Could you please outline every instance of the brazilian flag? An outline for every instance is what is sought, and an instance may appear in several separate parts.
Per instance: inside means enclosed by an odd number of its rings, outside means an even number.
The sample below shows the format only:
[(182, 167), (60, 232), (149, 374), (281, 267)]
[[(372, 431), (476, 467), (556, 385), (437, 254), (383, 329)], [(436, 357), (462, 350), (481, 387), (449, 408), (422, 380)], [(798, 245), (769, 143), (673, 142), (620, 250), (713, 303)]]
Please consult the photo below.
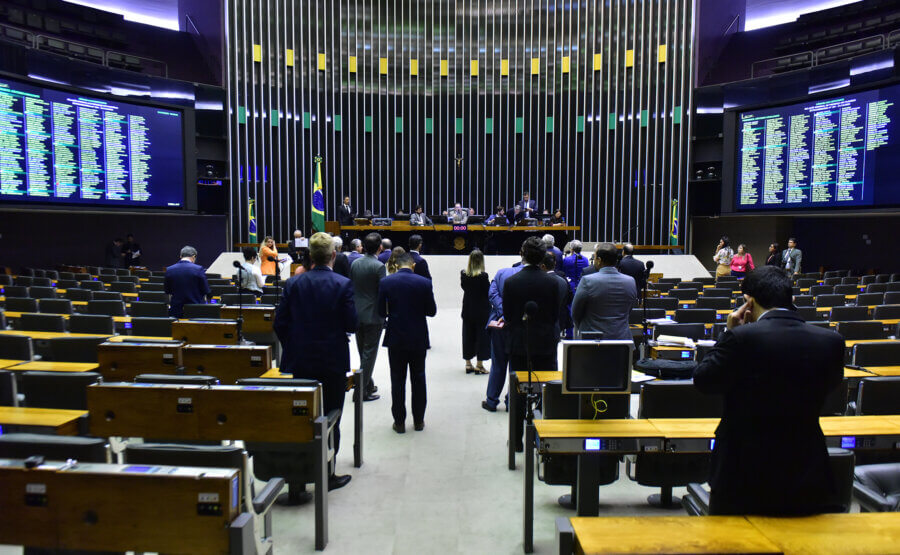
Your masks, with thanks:
[(257, 225), (255, 205), (255, 200), (250, 198), (249, 203), (249, 211), (248, 236), (248, 241), (252, 244), (258, 243), (257, 229)]
[(325, 232), (324, 199), (321, 168), (322, 156), (316, 156), (314, 160), (315, 164), (312, 201), (312, 222), (313, 232)]
[(669, 237), (669, 244), (673, 246), (678, 244), (678, 200), (673, 198), (672, 202), (671, 221), (671, 225)]

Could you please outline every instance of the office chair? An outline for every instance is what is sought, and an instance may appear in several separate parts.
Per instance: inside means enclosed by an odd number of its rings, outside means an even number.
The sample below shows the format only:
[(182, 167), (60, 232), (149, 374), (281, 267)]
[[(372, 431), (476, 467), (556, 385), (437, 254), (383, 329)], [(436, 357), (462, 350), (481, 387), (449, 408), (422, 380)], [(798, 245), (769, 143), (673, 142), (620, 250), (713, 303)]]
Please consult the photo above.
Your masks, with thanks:
[(889, 291), (884, 293), (883, 304), (888, 305), (895, 305), (900, 304), (900, 292), (894, 291)]
[(186, 304), (183, 308), (183, 317), (187, 319), (206, 319), (210, 318), (217, 319), (221, 318), (220, 304)]
[(856, 467), (854, 476), (853, 491), (853, 496), (860, 505), (860, 512), (900, 512), (900, 463), (885, 463), (881, 464), (861, 465)]
[(9, 312), (27, 312), (29, 313), (38, 311), (38, 303), (37, 299), (31, 298), (26, 298), (15, 297), (11, 298), (6, 298), (5, 303), (5, 310)]
[(676, 284), (681, 282), (683, 278), (677, 277), (662, 277), (657, 280), (658, 283), (669, 283)]
[(13, 279), (11, 275), (3, 273), (0, 273), (0, 286), (14, 285), (13, 284)]
[(144, 282), (140, 285), (139, 294), (142, 295), (148, 292), (164, 292), (165, 288), (163, 283)]
[(52, 287), (38, 286), (31, 286), (29, 289), (29, 297), (39, 299), (52, 299), (57, 298), (56, 288)]
[(78, 288), (79, 284), (78, 280), (72, 279), (61, 279), (57, 281), (57, 289), (63, 289), (67, 290), (71, 288)]
[(41, 456), (50, 461), (65, 461), (71, 459), (81, 462), (102, 463), (109, 462), (109, 456), (108, 445), (105, 439), (88, 437), (25, 433), (13, 433), (0, 436), (0, 458), (15, 459), (26, 459), (33, 456)]
[(129, 314), (133, 317), (151, 317), (168, 318), (168, 304), (161, 302), (134, 301), (130, 303), (129, 310)]
[(798, 278), (796, 281), (796, 285), (801, 288), (810, 288), (817, 285), (818, 281), (817, 279), (809, 278)]
[(882, 322), (869, 320), (867, 321), (839, 321), (834, 329), (838, 333), (846, 340), (874, 340), (886, 338), (886, 333)]
[(172, 323), (176, 319), (167, 317), (132, 317), (131, 322), (132, 326), (131, 333), (136, 336), (147, 336), (172, 338)]
[(667, 311), (673, 311), (679, 307), (679, 301), (677, 298), (663, 297), (658, 298), (647, 298), (644, 305), (649, 309), (661, 309)]
[[(875, 306), (885, 304), (892, 304), (884, 301), (886, 293), (862, 293), (857, 295), (856, 302), (856, 306)], [(898, 298), (898, 304), (900, 304), (900, 298)]]
[(864, 343), (855, 344), (852, 349), (852, 364), (863, 367), (870, 366), (889, 366), (900, 365), (900, 342)]
[(12, 297), (17, 298), (25, 298), (29, 297), (29, 286), (13, 285), (8, 285), (3, 287), (3, 294), (7, 300)]
[(665, 335), (681, 337), (685, 337), (696, 340), (707, 338), (704, 324), (698, 323), (677, 323), (675, 324), (662, 324), (654, 326), (653, 338), (656, 339), (661, 335)]
[(841, 280), (841, 284), (858, 286), (860, 283), (860, 278), (858, 277), (842, 277)]
[(279, 303), (281, 298), (283, 298), (283, 295), (271, 294), (264, 294), (260, 297), (259, 304), (277, 306)]
[(63, 362), (97, 362), (98, 358), (97, 353), (97, 346), (106, 341), (107, 337), (59, 337), (46, 340), (47, 350), (43, 358), (48, 361)]
[(243, 294), (230, 293), (221, 295), (219, 304), (224, 305), (237, 305), (242, 302), (245, 305), (255, 305), (257, 299), (255, 295), (251, 293)]
[(873, 310), (873, 319), (877, 320), (882, 319), (896, 319), (900, 318), (900, 303), (895, 305), (888, 305), (876, 306)]
[(55, 314), (43, 314), (27, 313), (21, 315), (16, 324), (16, 329), (20, 330), (29, 331), (62, 332), (66, 332), (66, 324), (63, 316)]
[(709, 298), (731, 298), (733, 294), (733, 290), (731, 288), (719, 287), (714, 288), (704, 289), (702, 293), (702, 297)]
[(108, 291), (95, 291), (93, 295), (93, 300), (116, 301), (122, 302), (123, 298), (120, 292)]
[(99, 281), (88, 280), (84, 280), (80, 282), (80, 288), (94, 291), (101, 292), (105, 290), (103, 283)]
[(27, 287), (33, 285), (33, 277), (25, 275), (19, 275), (14, 278), (13, 283), (17, 286), (22, 286)]
[(26, 406), (34, 408), (48, 408), (78, 410), (87, 410), (86, 391), (88, 386), (102, 381), (101, 375), (96, 372), (46, 372), (26, 371), (21, 374), (21, 382)]
[[(640, 308), (632, 308), (629, 314), (629, 325), (640, 325), (643, 321), (644, 309)], [(663, 309), (654, 309), (648, 308), (646, 311), (646, 315), (648, 320), (652, 319), (665, 318), (667, 312)]]
[(5, 359), (31, 361), (34, 357), (34, 351), (32, 339), (28, 336), (6, 335), (0, 335), (0, 358)]
[(809, 295), (816, 297), (820, 295), (830, 294), (834, 294), (834, 287), (830, 285), (814, 285), (809, 288)]
[(864, 378), (859, 382), (855, 409), (855, 415), (893, 415), (900, 412), (900, 377), (891, 376), (887, 377), (880, 376)]
[(31, 286), (44, 287), (52, 287), (52, 279), (45, 277), (33, 277), (31, 280)]
[(669, 297), (677, 299), (681, 301), (688, 300), (696, 300), (699, 295), (699, 290), (690, 288), (688, 289), (680, 289), (676, 288), (669, 291), (668, 294)]
[[(839, 277), (831, 276), (833, 277), (824, 277), (823, 284), (827, 286), (833, 286), (841, 284), (843, 278)], [(830, 272), (826, 272), (826, 275)]]
[(867, 285), (864, 292), (867, 293), (883, 293), (887, 292), (887, 283), (879, 283), (871, 283)]
[(833, 322), (852, 321), (871, 320), (867, 307), (863, 306), (835, 306), (831, 308), (830, 313), (829, 320)]
[(674, 318), (677, 323), (682, 324), (690, 324), (694, 323), (709, 324), (715, 323), (717, 315), (716, 310), (712, 309), (694, 308), (696, 309), (676, 309)]
[(732, 300), (730, 296), (726, 297), (711, 297), (703, 296), (698, 298), (695, 305), (697, 309), (729, 310), (732, 308)]
[(87, 289), (75, 288), (67, 289), (65, 295), (64, 293), (65, 299), (72, 301), (89, 301), (93, 299), (94, 291)]
[(702, 291), (704, 284), (698, 281), (681, 281), (677, 286), (678, 289), (693, 289), (698, 291)]
[(120, 300), (98, 300), (94, 300), (88, 301), (87, 312), (90, 314), (112, 316), (125, 316), (126, 314), (125, 303)]
[(139, 295), (140, 301), (145, 302), (164, 303), (168, 304), (169, 300), (169, 295), (166, 293), (161, 291), (143, 290), (143, 287)]
[(822, 294), (815, 297), (815, 307), (840, 307), (846, 305), (846, 299), (844, 295), (840, 294)]
[(859, 288), (855, 285), (835, 285), (834, 288), (834, 293), (836, 294), (851, 295), (855, 295), (859, 293)]
[(135, 284), (130, 282), (116, 281), (109, 284), (109, 292), (128, 293), (137, 293), (137, 288)]

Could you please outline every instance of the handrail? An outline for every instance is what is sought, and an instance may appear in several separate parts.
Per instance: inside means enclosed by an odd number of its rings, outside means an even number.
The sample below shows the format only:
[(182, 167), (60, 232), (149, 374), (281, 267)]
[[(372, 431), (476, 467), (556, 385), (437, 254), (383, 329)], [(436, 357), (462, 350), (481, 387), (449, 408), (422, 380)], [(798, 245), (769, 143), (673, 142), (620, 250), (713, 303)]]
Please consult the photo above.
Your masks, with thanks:
[(730, 24), (726, 29), (723, 34), (723, 37), (727, 35), (735, 23), (739, 21), (741, 17), (741, 13), (737, 13)]
[[(41, 48), (42, 42), (38, 39), (57, 40), (67, 45), (69, 44), (81, 46), (87, 49), (99, 50), (103, 61), (102, 65), (107, 65), (107, 51), (100, 47), (93, 45), (78, 42), (49, 35), (39, 34), (35, 34), (35, 49), (40, 50), (46, 50)], [(52, 49), (46, 49), (52, 52)]]

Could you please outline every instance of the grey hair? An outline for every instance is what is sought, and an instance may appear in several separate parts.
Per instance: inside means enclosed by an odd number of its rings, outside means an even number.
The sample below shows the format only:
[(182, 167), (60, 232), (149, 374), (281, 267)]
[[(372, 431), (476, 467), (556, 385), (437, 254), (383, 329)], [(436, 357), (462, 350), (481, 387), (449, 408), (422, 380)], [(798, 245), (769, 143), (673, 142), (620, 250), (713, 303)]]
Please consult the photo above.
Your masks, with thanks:
[(190, 246), (184, 246), (180, 252), (180, 258), (197, 257), (197, 251), (194, 247)]
[(362, 245), (362, 241), (360, 239), (356, 238), (352, 240), (350, 244), (351, 246), (354, 250)]
[(581, 241), (577, 240), (573, 240), (571, 243), (571, 250), (574, 252), (579, 253), (583, 250), (583, 245)]
[(333, 239), (333, 243), (335, 247), (336, 251), (341, 249), (343, 245), (343, 241), (341, 237), (339, 236), (334, 236)]
[(543, 241), (547, 247), (548, 248), (553, 247), (555, 244), (555, 240), (552, 234), (545, 234), (542, 238)]

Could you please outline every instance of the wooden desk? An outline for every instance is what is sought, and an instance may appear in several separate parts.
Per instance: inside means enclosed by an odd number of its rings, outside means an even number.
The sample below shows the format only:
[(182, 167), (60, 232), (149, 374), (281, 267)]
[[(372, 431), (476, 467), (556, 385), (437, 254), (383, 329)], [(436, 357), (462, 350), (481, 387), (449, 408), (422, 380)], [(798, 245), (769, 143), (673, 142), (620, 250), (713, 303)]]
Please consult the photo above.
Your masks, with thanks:
[(237, 322), (232, 320), (228, 321), (196, 320), (178, 320), (172, 323), (172, 337), (190, 344), (221, 345), (234, 345), (238, 344)]
[[(241, 549), (240, 545), (230, 545), (230, 525), (239, 514), (240, 500), (239, 471), (234, 469), (81, 463), (73, 467), (61, 462), (50, 462), (33, 469), (25, 469), (22, 461), (0, 460), (0, 506), (4, 507), (4, 517), (0, 523), (0, 543), (55, 549), (184, 553), (213, 554), (229, 553), (229, 547)], [(205, 498), (207, 503), (201, 513), (201, 503)]]
[(859, 370), (852, 368), (844, 367), (844, 378), (852, 379), (853, 378), (859, 378), (872, 377), (875, 372), (864, 370)]
[[(406, 222), (393, 222), (390, 226), (359, 225), (340, 226), (341, 231), (382, 231), (405, 232), (440, 231), (453, 231), (453, 224), (437, 224), (430, 226), (413, 226)], [(488, 226), (481, 224), (467, 225), (467, 231), (490, 232), (528, 231), (537, 232), (572, 231), (579, 231), (581, 226), (512, 226)], [(657, 247), (644, 245), (643, 248)], [(667, 246), (657, 246), (661, 248), (670, 248)], [(639, 245), (635, 245), (636, 250)]]
[(185, 345), (181, 352), (182, 365), (186, 375), (209, 375), (217, 377), (223, 385), (233, 385), (238, 379), (259, 377), (272, 367), (272, 347), (261, 345)]
[(222, 306), (220, 310), (221, 318), (227, 319), (236, 320), (241, 311), (243, 315), (243, 321), (242, 330), (244, 334), (274, 334), (273, 326), (275, 314), (275, 307), (260, 306), (244, 306), (240, 312), (236, 306)]
[[(8, 426), (27, 429), (49, 430), (58, 435), (77, 435), (79, 431), (78, 426), (78, 420), (88, 415), (86, 411), (72, 410), (0, 406), (0, 426)], [(4, 433), (10, 433), (7, 429)]]
[(877, 376), (900, 376), (900, 366), (872, 366), (864, 368), (866, 371)]
[[(12, 320), (16, 320), (20, 318), (25, 314), (30, 314), (25, 312), (7, 311), (3, 314), (9, 319)], [(113, 316), (114, 322), (119, 323), (127, 323), (131, 322), (131, 316)], [(70, 318), (71, 314), (58, 314), (66, 320)], [(47, 313), (39, 313), (42, 314), (49, 314)]]
[(0, 370), (4, 369), (24, 363), (29, 361), (24, 360), (6, 359), (0, 359)]
[[(560, 518), (557, 522), (570, 521), (572, 538), (572, 552), (582, 554), (612, 553), (625, 554), (689, 553), (694, 554), (779, 554), (782, 550), (742, 516), (713, 516), (701, 517), (679, 516), (655, 516), (651, 517), (584, 517)], [(561, 533), (564, 528), (559, 524)]]
[[(900, 513), (854, 513), (852, 514), (827, 514), (805, 517), (781, 518), (750, 516), (746, 517), (747, 521), (781, 549), (787, 555), (813, 554), (817, 555), (882, 554), (900, 552)], [(686, 517), (690, 518), (711, 518), (709, 517)]]
[(98, 346), (98, 369), (102, 374), (105, 381), (133, 381), (136, 376), (140, 374), (152, 373), (173, 374), (182, 366), (182, 355), (183, 343), (136, 342), (106, 341)]
[(23, 361), (23, 363), (7, 368), (7, 370), (14, 371), (35, 371), (58, 372), (88, 372), (97, 371), (99, 366), (97, 363), (82, 363), (64, 362), (42, 361), (33, 361), (29, 362)]
[(861, 343), (887, 343), (896, 342), (900, 343), (900, 340), (896, 339), (868, 339), (864, 340), (845, 340), (845, 347), (850, 348)]

